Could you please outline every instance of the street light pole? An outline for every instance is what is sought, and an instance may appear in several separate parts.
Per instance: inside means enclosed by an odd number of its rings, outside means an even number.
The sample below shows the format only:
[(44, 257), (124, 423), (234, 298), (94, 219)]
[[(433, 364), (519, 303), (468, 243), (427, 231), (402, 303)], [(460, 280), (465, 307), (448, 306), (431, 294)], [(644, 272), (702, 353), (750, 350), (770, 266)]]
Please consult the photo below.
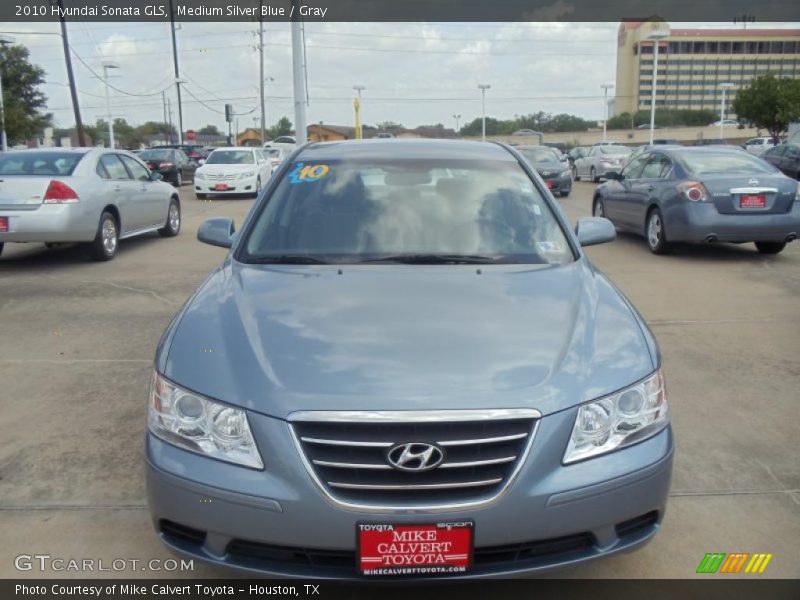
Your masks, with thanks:
[(605, 142), (607, 138), (606, 136), (607, 132), (608, 106), (608, 100), (607, 98), (608, 94), (608, 90), (614, 87), (614, 84), (601, 84), (601, 87), (604, 91), (604, 102), (603, 125), (603, 141)]
[(454, 114), (453, 117), (455, 120), (455, 130), (457, 134), (459, 130), (459, 121), (462, 115), (460, 114)]
[(485, 141), (486, 129), (485, 127), (486, 123), (486, 117), (485, 104), (486, 90), (491, 88), (491, 84), (479, 84), (478, 87), (481, 91), (482, 95), (482, 141)]
[(169, 0), (170, 8), (171, 30), (171, 40), (172, 42), (175, 82), (177, 97), (178, 129), (178, 143), (183, 145), (183, 124), (182, 113), (181, 90), (180, 86), (183, 82), (180, 77), (176, 37), (176, 26), (175, 19), (174, 0)]
[(647, 39), (653, 41), (653, 76), (651, 88), (650, 124), (649, 144), (653, 146), (654, 137), (656, 92), (657, 84), (658, 57), (659, 51), (660, 40), (668, 36), (668, 32), (663, 30), (653, 30), (647, 37)]
[(725, 118), (726, 96), (726, 91), (733, 87), (733, 83), (727, 82), (723, 83), (720, 83), (719, 86), (722, 92), (721, 96), (720, 115), (720, 140), (724, 140), (724, 122)]
[(354, 85), (353, 88), (357, 94), (357, 101), (354, 105), (356, 118), (354, 135), (355, 139), (363, 139), (363, 134), (362, 124), (363, 122), (363, 116), (361, 111), (362, 107), (362, 99), (361, 92), (366, 89), (364, 85)]
[(102, 65), (104, 73), (106, 109), (108, 122), (109, 138), (109, 148), (115, 148), (115, 143), (113, 127), (113, 122), (110, 105), (110, 91), (108, 79), (109, 79), (108, 70), (119, 68), (118, 64), (112, 61), (104, 61)]
[[(2, 72), (0, 72), (0, 134), (2, 137), (2, 145), (0, 146), (3, 152), (8, 151), (5, 125), (5, 119), (2, 83)], [(0, 46), (4, 47), (15, 42), (15, 38), (11, 36), (3, 35), (0, 38)]]
[[(302, 32), (302, 24), (297, 15), (291, 22), (292, 63), (293, 79), (293, 89), (294, 105), (296, 140), (297, 144), (305, 144), (308, 137), (306, 115), (306, 106), (305, 63)], [(300, 7), (298, 0), (292, 0), (293, 14), (299, 14)]]

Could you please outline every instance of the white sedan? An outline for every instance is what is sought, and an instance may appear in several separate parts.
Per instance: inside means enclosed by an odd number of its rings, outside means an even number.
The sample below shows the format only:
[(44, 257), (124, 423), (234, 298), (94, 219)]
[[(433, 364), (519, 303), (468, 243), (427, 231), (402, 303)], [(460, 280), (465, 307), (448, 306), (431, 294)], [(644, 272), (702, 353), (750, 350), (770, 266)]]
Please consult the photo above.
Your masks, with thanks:
[(262, 186), (269, 178), (272, 172), (272, 163), (261, 148), (249, 147), (227, 147), (214, 150), (206, 159), (203, 165), (196, 170), (194, 178), (194, 186), (197, 199), (206, 199), (210, 194), (245, 195), (258, 195)]

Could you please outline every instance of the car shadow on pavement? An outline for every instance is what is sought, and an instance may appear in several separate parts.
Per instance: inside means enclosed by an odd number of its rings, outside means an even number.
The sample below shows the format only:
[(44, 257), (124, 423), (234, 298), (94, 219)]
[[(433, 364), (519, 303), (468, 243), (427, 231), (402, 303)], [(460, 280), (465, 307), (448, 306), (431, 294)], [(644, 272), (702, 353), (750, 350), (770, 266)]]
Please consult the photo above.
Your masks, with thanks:
[[(673, 258), (698, 261), (707, 260), (717, 262), (743, 262), (758, 263), (769, 262), (782, 259), (782, 255), (768, 255), (760, 254), (752, 243), (737, 244), (729, 243), (673, 243), (668, 253), (662, 256), (652, 256), (654, 260)], [(644, 238), (633, 233), (617, 231), (617, 243), (623, 242), (629, 244), (631, 248), (636, 247), (643, 253), (651, 253)], [(787, 250), (792, 246), (788, 245)]]

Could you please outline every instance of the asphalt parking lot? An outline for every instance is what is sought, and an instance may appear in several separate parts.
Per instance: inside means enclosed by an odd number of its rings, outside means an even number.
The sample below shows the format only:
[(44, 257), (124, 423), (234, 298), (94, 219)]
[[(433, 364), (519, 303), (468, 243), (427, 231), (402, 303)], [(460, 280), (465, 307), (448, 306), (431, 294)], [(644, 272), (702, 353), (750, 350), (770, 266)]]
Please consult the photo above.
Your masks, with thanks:
[[(163, 239), (156, 235), (122, 242), (116, 259), (107, 263), (90, 263), (79, 248), (46, 249), (42, 244), (7, 245), (0, 261), (0, 427), (0, 577), (87, 576), (93, 573), (16, 571), (13, 559), (20, 554), (48, 554), (54, 557), (104, 560), (170, 558), (151, 528), (145, 500), (142, 454), (146, 396), (155, 344), (175, 312), (226, 252), (197, 242), (194, 235), (203, 219), (231, 215), (239, 225), (251, 206), (252, 200), (196, 201), (188, 188), (182, 189), (183, 231), (177, 238)], [(792, 244), (776, 258), (759, 255), (752, 245), (684, 246), (668, 257), (653, 257), (641, 239), (623, 234), (613, 243), (588, 249), (592, 260), (612, 278), (648, 320), (661, 345), (678, 450), (668, 511), (661, 532), (642, 550), (556, 574), (567, 577), (691, 577), (706, 552), (767, 552), (775, 555), (762, 577), (800, 577), (800, 418), (800, 243)], [(570, 198), (560, 200), (571, 220), (589, 213), (593, 184), (580, 182)], [(196, 564), (194, 571), (169, 576), (230, 576), (229, 572)], [(130, 571), (94, 573), (103, 576), (164, 576), (164, 572)]]

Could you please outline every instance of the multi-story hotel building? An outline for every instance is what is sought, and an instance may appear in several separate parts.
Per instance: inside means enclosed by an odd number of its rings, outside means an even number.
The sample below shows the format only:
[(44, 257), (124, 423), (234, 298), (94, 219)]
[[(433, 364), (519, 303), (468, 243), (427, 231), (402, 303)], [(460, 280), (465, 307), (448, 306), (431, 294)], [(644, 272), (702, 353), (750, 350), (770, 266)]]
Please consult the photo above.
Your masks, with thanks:
[(751, 81), (754, 77), (770, 73), (780, 76), (800, 78), (800, 29), (670, 29), (668, 24), (661, 21), (621, 22), (618, 34), (614, 114), (649, 109), (652, 90), (654, 49), (655, 41), (648, 38), (653, 30), (660, 30), (668, 35), (659, 40), (656, 95), (655, 107), (671, 109), (710, 109), (719, 111), (723, 84), (734, 84), (727, 90), (726, 105), (726, 118), (731, 118), (730, 103), (737, 90)]

